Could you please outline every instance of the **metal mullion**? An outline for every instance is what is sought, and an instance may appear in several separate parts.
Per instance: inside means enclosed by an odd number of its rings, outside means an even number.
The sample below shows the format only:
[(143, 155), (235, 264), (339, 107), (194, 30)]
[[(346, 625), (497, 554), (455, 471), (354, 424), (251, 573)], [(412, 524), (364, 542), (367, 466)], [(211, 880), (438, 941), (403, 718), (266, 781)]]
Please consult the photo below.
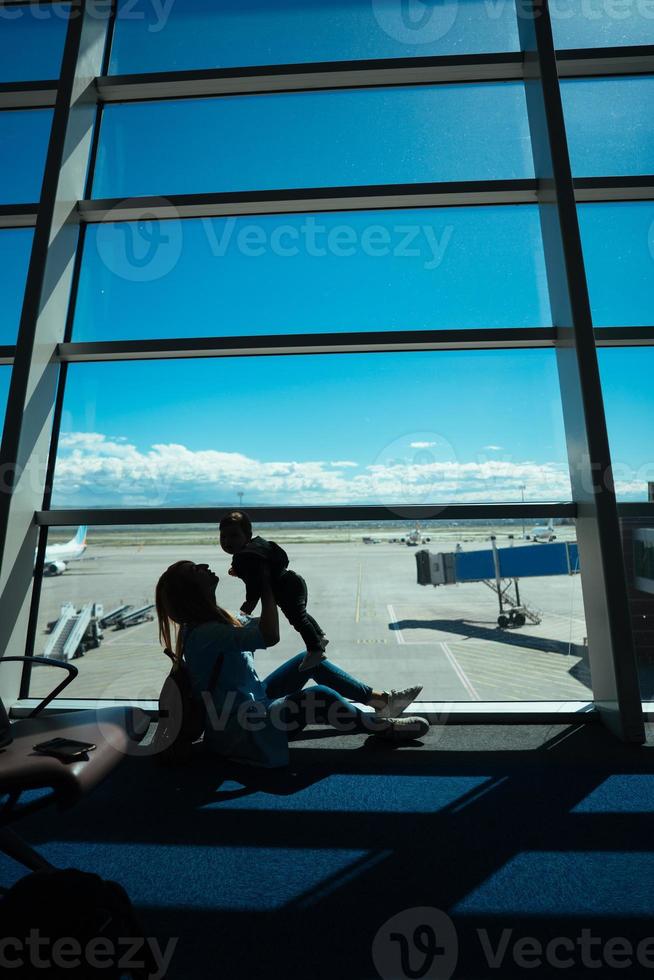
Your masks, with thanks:
[[(5, 473), (5, 492), (0, 497), (0, 585), (3, 607), (1, 652), (24, 654), (36, 551), (39, 531), (33, 516), (43, 502), (44, 484), (60, 366), (56, 356), (56, 345), (64, 336), (72, 267), (79, 237), (79, 223), (75, 203), (83, 193), (91, 124), (97, 103), (92, 82), (99, 72), (107, 23), (96, 6), (90, 14), (84, 1), (72, 5), (80, 14), (69, 19), (57, 99), (55, 106), (16, 349), (1, 452)], [(17, 683), (17, 678), (12, 675), (9, 683)]]
[(16, 228), (35, 227), (38, 213), (38, 203), (27, 203), (23, 204), (0, 205), (0, 230)]
[(654, 45), (634, 45), (603, 48), (559, 49), (555, 52), (559, 77), (566, 78), (585, 78), (648, 74), (654, 73)]
[(477, 350), (540, 348), (553, 347), (556, 337), (554, 328), (493, 328), (486, 330), (449, 330), (393, 331), (275, 335), (257, 335), (242, 337), (179, 338), (135, 341), (102, 341), (59, 344), (58, 359), (68, 363), (155, 359), (185, 357), (258, 356), (387, 352), (472, 349)]
[[(68, 364), (63, 362), (60, 369), (54, 411), (43, 498), (41, 510), (49, 510), (51, 503), (68, 369)], [(41, 595), (48, 529), (40, 528), (26, 639), (26, 656), (33, 656)], [(82, 224), (79, 230), (79, 235), (74, 257), (74, 265), (64, 333), (64, 343), (69, 343), (72, 336), (86, 235), (86, 226)], [(83, 196), (87, 197), (91, 194), (98, 149), (102, 110), (102, 106), (97, 102)], [(106, 35), (102, 66), (103, 71), (107, 71), (118, 0), (112, 0), (111, 8)], [(21, 682), (20, 698), (28, 697), (33, 663), (26, 661)]]
[(504, 204), (534, 204), (537, 200), (537, 182), (531, 178), (510, 180), (496, 180), (348, 186), (242, 191), (121, 198), (82, 200), (78, 205), (81, 220), (90, 223), (140, 220), (145, 217), (162, 220), (170, 219), (268, 214), (282, 214), (333, 211), (382, 210)]
[[(282, 189), (266, 191), (238, 191), (143, 197), (81, 200), (78, 205), (81, 220), (86, 223), (137, 221), (146, 216), (154, 220), (183, 219), (340, 211), (425, 209), (506, 205), (513, 206), (537, 204), (538, 198), (538, 181), (531, 179), (516, 179), (383, 185), (369, 185)], [(633, 176), (577, 178), (573, 183), (577, 203), (606, 203), (635, 200), (654, 200), (654, 174)]]
[[(575, 518), (576, 505), (569, 502), (475, 504), (437, 503), (428, 505), (390, 504), (386, 506), (374, 505), (346, 505), (293, 507), (275, 506), (249, 506), (248, 513), (255, 522), (278, 521), (293, 523), (312, 521), (399, 521), (428, 520), (432, 522), (473, 519), (492, 520), (531, 518)], [(80, 508), (43, 511), (36, 514), (36, 522), (41, 527), (65, 527), (83, 524), (94, 526), (182, 524), (217, 523), (227, 510), (237, 505), (226, 504), (222, 506), (174, 508)]]
[(546, 0), (531, 0), (529, 16), (517, 16), (522, 49), (525, 53), (525, 86), (535, 171), (540, 183), (540, 216), (551, 309), (558, 332), (557, 360), (573, 496), (577, 506), (577, 529), (594, 699), (604, 723), (625, 741), (642, 742), (645, 736), (622, 553), (620, 527), (612, 479), (611, 460), (590, 306), (548, 4)]
[(643, 326), (641, 327), (596, 327), (594, 330), (596, 346), (600, 348), (617, 347), (645, 347), (654, 346), (654, 326)]
[[(522, 52), (496, 52), (482, 54), (340, 61), (237, 67), (104, 76), (97, 79), (98, 96), (104, 103), (118, 103), (212, 97), (221, 97), (378, 87), (523, 81)], [(560, 50), (557, 54), (560, 76), (573, 78), (654, 73), (654, 45)]]
[(45, 80), (41, 81), (8, 82), (0, 83), (0, 111), (7, 111), (25, 109), (53, 108), (55, 104), (58, 84), (57, 80)]

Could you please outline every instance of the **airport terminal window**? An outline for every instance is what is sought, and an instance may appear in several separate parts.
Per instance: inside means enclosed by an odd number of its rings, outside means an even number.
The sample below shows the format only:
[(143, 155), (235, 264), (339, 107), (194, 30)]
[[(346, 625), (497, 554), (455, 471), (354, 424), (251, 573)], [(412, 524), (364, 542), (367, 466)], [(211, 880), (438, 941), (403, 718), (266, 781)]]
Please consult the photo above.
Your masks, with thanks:
[(32, 242), (33, 233), (31, 229), (0, 229), (0, 345), (12, 345), (16, 343), (17, 332), (21, 313), (23, 297)]
[(68, 16), (70, 7), (63, 3), (42, 3), (0, 7), (0, 82), (12, 82), (55, 79), (59, 77)]
[(52, 506), (169, 506), (220, 505), (241, 490), (252, 505), (484, 503), (506, 501), (559, 501), (571, 499), (555, 354), (553, 350), (457, 351), (241, 357), (69, 365)]
[(645, 0), (628, 0), (622, 3), (613, 3), (608, 0), (598, 0), (594, 3), (587, 0), (559, 0), (550, 4), (550, 15), (556, 48), (583, 48), (654, 44), (654, 10)]
[(40, 199), (44, 167), (52, 115), (51, 110), (40, 109), (0, 111), (0, 144), (3, 148), (3, 152), (0, 156), (0, 204), (35, 203)]
[[(310, 610), (330, 638), (330, 650), (341, 666), (385, 688), (423, 684), (422, 700), (446, 703), (462, 701), (565, 700), (587, 701), (591, 695), (581, 584), (574, 563), (575, 526), (563, 524), (555, 526), (557, 561), (551, 565), (545, 544), (520, 541), (535, 528), (515, 522), (416, 523), (401, 519), (377, 524), (344, 522), (337, 526), (279, 524), (256, 527), (262, 535), (278, 542), (288, 553), (291, 565), (308, 581)], [(216, 598), (226, 608), (237, 612), (244, 598), (243, 583), (228, 574), (230, 558), (219, 548), (215, 526), (91, 527), (87, 530), (74, 527), (50, 530), (34, 651), (73, 658), (79, 673), (70, 695), (79, 698), (156, 699), (170, 664), (159, 647), (152, 603), (156, 581), (166, 566), (181, 558), (209, 564), (220, 577)], [(489, 557), (492, 533), (503, 562), (511, 562), (519, 551), (530, 557), (510, 598), (519, 601), (524, 619), (498, 629), (498, 599), (495, 591), (476, 579), (475, 562)], [(451, 555), (456, 581), (438, 587), (418, 585), (416, 553), (426, 547), (433, 553)], [(281, 616), (281, 644), (257, 655), (257, 670), (262, 678), (303, 646), (295, 632)], [(39, 670), (32, 675), (31, 696), (46, 693), (48, 678)], [(72, 633), (73, 617), (77, 617), (77, 634)]]
[(577, 205), (594, 326), (635, 327), (654, 324), (654, 292), (652, 288), (654, 267), (654, 203), (649, 201)]
[(133, 73), (308, 62), (410, 57), (515, 50), (519, 49), (514, 2), (490, 6), (482, 0), (468, 0), (463, 4), (448, 0), (419, 4), (415, 10), (393, 0), (287, 0), (283, 3), (263, 3), (258, 0), (186, 0), (163, 10), (146, 0), (124, 0), (119, 4), (111, 64), (111, 73)]
[[(256, 216), (158, 222), (102, 223), (87, 227), (74, 330), (75, 340), (133, 339), (321, 332), (550, 326), (551, 319), (537, 206), (498, 206)], [(470, 288), (471, 263), (475, 268), (475, 289)]]
[(654, 121), (651, 110), (654, 93), (654, 76), (563, 80), (561, 87), (573, 176), (650, 174), (654, 169)]
[(387, 88), (177, 100), (105, 106), (94, 189), (96, 198), (286, 188), (534, 177), (523, 83), (487, 83)]
[(652, 403), (652, 374), (654, 370), (654, 347), (614, 348), (602, 349), (598, 353), (616, 491), (619, 501), (648, 501), (648, 481), (654, 481), (654, 409)]

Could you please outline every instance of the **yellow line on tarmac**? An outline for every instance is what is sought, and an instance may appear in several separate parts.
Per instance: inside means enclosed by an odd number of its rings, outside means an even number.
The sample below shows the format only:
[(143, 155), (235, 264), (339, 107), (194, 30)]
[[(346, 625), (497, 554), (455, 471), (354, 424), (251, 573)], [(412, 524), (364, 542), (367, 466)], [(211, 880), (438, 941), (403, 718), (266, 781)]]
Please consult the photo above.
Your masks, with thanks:
[(362, 573), (362, 563), (360, 560), (359, 565), (359, 569), (357, 589), (355, 612), (355, 621), (357, 624), (360, 620), (360, 609), (361, 595)]

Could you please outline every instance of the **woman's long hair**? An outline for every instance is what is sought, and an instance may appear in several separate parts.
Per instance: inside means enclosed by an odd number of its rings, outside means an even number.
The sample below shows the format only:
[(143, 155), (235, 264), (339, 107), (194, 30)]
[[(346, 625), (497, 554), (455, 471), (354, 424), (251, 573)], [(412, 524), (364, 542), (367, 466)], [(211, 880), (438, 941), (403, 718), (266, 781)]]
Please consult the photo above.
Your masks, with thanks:
[(168, 656), (172, 656), (175, 667), (180, 665), (182, 654), (182, 627), (212, 621), (240, 627), (242, 623), (217, 604), (211, 595), (203, 591), (193, 579), (190, 573), (195, 564), (187, 559), (172, 564), (161, 576), (156, 587), (155, 599), (159, 630), (159, 640)]

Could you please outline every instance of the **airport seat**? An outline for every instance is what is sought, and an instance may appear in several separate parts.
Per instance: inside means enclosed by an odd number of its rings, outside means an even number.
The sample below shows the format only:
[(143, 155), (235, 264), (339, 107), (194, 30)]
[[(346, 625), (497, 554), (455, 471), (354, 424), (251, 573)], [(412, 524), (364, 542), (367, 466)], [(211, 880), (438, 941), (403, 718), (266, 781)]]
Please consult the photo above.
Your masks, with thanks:
[[(0, 850), (31, 870), (48, 869), (52, 866), (15, 833), (10, 826), (34, 811), (53, 804), (60, 808), (71, 806), (108, 776), (126, 756), (132, 746), (142, 738), (148, 729), (149, 717), (139, 709), (129, 706), (81, 710), (40, 717), (44, 708), (77, 676), (79, 670), (71, 664), (41, 657), (4, 657), (0, 662), (32, 662), (66, 669), (67, 677), (25, 718), (14, 721), (0, 733)], [(93, 743), (97, 746), (85, 758), (69, 762), (34, 752), (33, 745), (53, 737), (65, 737)], [(0, 726), (7, 721), (6, 711), (0, 700)]]

